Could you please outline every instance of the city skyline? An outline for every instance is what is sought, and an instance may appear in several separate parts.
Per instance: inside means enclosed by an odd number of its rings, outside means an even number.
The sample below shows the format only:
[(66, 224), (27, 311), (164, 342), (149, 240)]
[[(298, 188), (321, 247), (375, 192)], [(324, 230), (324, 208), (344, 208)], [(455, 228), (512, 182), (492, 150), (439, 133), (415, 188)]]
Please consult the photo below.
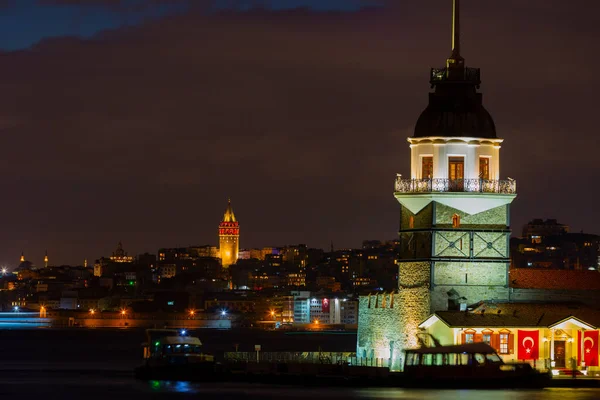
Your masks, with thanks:
[[(263, 11), (206, 15), (192, 10), (105, 32), (90, 39), (47, 38), (32, 48), (4, 52), (0, 68), (4, 92), (2, 104), (4, 212), (0, 263), (15, 263), (22, 251), (32, 261), (41, 260), (48, 249), (51, 264), (75, 264), (109, 254), (120, 239), (130, 254), (156, 252), (157, 248), (217, 243), (216, 231), (226, 199), (231, 197), (244, 230), (239, 242), (242, 248), (304, 243), (311, 247), (358, 247), (363, 239), (396, 239), (398, 205), (390, 193), (396, 173), (409, 174), (409, 157), (404, 153), (419, 113), (427, 103), (429, 67), (441, 66), (449, 52), (447, 9), (445, 0), (428, 0), (416, 4), (384, 2), (376, 9), (330, 13), (315, 11)], [(464, 1), (462, 51), (469, 64), (484, 70), (482, 90), (500, 136), (504, 138), (502, 176), (517, 179), (519, 195), (513, 205), (511, 224), (517, 236), (521, 226), (534, 217), (555, 218), (577, 230), (594, 233), (600, 217), (591, 213), (597, 189), (589, 183), (598, 172), (591, 139), (594, 132), (595, 46), (600, 30), (591, 19), (600, 5), (582, 0), (566, 3), (555, 1), (485, 3)]]

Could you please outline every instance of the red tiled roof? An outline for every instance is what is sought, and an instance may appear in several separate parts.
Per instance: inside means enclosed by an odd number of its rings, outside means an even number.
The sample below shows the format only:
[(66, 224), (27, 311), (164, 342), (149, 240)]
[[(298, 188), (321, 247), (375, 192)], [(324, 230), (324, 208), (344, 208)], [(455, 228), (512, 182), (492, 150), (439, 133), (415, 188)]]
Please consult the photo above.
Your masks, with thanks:
[(434, 313), (450, 327), (547, 327), (570, 317), (575, 317), (595, 327), (600, 327), (600, 313), (598, 309), (586, 306), (573, 304), (533, 303), (484, 303), (472, 311), (439, 311)]
[(592, 271), (544, 269), (516, 268), (509, 270), (509, 284), (511, 288), (526, 289), (541, 289), (574, 290), (600, 290), (600, 272), (596, 271)]

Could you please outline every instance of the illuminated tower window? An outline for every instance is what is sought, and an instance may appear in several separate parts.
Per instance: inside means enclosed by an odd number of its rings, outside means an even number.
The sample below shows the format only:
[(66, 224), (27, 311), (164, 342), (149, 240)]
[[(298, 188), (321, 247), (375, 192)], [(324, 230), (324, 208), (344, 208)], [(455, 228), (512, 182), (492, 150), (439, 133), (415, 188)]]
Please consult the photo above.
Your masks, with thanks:
[(460, 226), (460, 216), (458, 214), (454, 214), (452, 218), (452, 224), (453, 228), (459, 228)]
[(433, 177), (433, 156), (423, 156), (422, 159), (422, 179), (429, 179)]
[(490, 159), (487, 157), (480, 157), (479, 162), (479, 175), (480, 179), (483, 179), (488, 180), (490, 176)]

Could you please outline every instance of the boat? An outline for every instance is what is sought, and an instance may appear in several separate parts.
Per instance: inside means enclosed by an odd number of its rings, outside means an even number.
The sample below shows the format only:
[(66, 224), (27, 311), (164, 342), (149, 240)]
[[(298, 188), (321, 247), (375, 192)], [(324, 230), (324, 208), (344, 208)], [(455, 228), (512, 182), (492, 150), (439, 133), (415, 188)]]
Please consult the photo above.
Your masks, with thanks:
[(135, 378), (146, 380), (186, 380), (201, 381), (206, 380), (211, 381), (223, 376), (220, 364), (216, 362), (213, 355), (203, 353), (201, 349), (202, 343), (198, 337), (187, 336), (185, 330), (179, 331), (172, 329), (146, 329), (147, 341), (142, 344), (144, 363), (135, 369)]
[(479, 342), (465, 344), (416, 348), (405, 351), (404, 366), (402, 377), (402, 385), (408, 387), (490, 388), (498, 388), (529, 387), (536, 388), (549, 386), (551, 378), (550, 373), (543, 373), (536, 370), (529, 363), (505, 363), (497, 353), (495, 349), (486, 343)]

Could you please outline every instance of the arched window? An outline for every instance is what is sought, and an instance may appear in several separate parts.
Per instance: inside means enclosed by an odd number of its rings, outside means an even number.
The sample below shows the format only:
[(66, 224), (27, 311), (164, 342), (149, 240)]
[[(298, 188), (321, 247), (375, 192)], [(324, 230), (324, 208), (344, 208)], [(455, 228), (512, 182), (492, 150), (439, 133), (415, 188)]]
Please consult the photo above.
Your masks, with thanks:
[(460, 216), (458, 214), (454, 214), (452, 218), (452, 224), (453, 228), (459, 228), (460, 226)]

